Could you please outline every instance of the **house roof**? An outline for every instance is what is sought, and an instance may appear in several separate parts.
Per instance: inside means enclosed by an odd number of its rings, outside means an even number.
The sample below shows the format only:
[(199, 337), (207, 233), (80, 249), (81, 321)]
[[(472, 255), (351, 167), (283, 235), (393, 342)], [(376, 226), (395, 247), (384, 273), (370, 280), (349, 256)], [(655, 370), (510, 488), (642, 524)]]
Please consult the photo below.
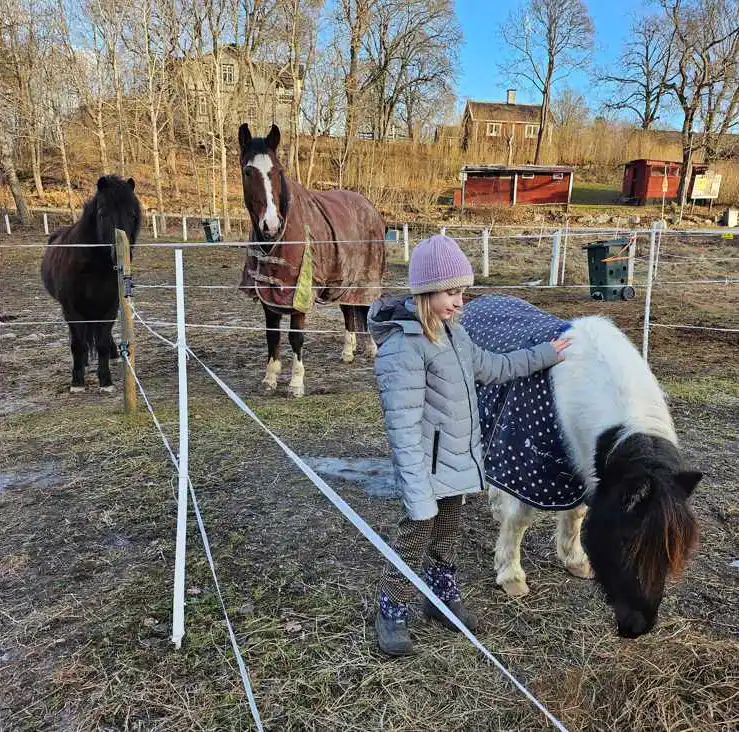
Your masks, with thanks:
[(540, 119), (540, 107), (536, 105), (484, 102), (468, 100), (466, 107), (473, 121), (506, 121), (532, 123), (538, 123)]
[[(635, 165), (641, 163), (651, 167), (654, 166), (662, 166), (666, 165), (671, 166), (678, 166), (682, 165), (681, 161), (662, 160), (650, 159), (635, 159), (625, 163), (626, 166)], [(707, 164), (699, 162), (693, 162), (692, 165), (693, 169), (700, 168), (708, 168)]]
[(481, 165), (464, 165), (461, 172), (468, 173), (489, 173), (493, 175), (498, 174), (512, 174), (519, 173), (524, 174), (541, 173), (545, 174), (556, 173), (572, 173), (575, 169), (569, 166), (547, 165), (527, 165), (523, 164), (519, 165), (485, 164)]

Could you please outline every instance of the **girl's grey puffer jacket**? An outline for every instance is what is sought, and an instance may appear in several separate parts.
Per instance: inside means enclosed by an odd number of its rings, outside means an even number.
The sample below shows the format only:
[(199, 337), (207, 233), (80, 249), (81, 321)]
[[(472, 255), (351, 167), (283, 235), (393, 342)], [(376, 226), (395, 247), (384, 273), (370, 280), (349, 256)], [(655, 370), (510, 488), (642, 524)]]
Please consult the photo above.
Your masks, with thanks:
[(484, 474), (479, 417), (475, 383), (502, 383), (553, 366), (559, 358), (550, 342), (505, 354), (494, 354), (475, 345), (460, 325), (445, 325), (445, 335), (435, 344), (424, 336), (411, 296), (397, 298), (382, 298), (374, 302), (369, 313), (369, 330), (379, 348), (375, 364), (375, 369), (397, 481), (408, 517), (414, 520), (431, 519), (438, 513), (436, 501), (440, 498), (481, 491), (484, 487)]

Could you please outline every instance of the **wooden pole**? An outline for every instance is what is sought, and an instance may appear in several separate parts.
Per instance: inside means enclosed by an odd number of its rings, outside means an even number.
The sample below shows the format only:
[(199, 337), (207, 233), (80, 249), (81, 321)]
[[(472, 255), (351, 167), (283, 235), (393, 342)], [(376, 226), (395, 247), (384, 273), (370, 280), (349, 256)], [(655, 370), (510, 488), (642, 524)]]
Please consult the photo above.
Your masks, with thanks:
[(485, 228), (482, 233), (482, 275), (485, 279), (489, 277), (489, 229)]
[(183, 242), (186, 242), (188, 233), (187, 228), (187, 217), (183, 215), (182, 218), (182, 236)]
[(656, 227), (653, 224), (650, 234), (650, 242), (648, 268), (644, 311), (643, 328), (642, 355), (644, 360), (648, 362), (649, 344), (649, 337), (651, 310), (651, 306), (653, 283), (653, 277), (657, 237)]
[(130, 302), (131, 286), (131, 267), (130, 246), (128, 238), (124, 231), (116, 229), (115, 236), (120, 312), (122, 333), (121, 352), (127, 358), (130, 368), (126, 368), (124, 374), (124, 408), (127, 415), (135, 414), (137, 406), (137, 395), (133, 372), (135, 365), (134, 321)]
[(153, 237), (155, 240), (158, 239), (158, 235), (156, 217), (156, 213), (152, 213), (151, 217), (151, 221)]
[(49, 230), (48, 215), (47, 213), (43, 213), (43, 217), (44, 231), (45, 235), (49, 236)]
[(10, 222), (8, 214), (4, 214), (4, 219), (6, 231), (8, 235), (11, 235), (11, 229)]

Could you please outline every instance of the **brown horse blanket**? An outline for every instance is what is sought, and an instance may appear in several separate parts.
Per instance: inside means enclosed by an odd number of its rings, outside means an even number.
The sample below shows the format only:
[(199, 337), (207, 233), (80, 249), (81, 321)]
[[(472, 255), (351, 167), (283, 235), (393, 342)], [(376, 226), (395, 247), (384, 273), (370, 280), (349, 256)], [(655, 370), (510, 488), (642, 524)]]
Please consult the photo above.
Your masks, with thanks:
[[(310, 310), (314, 300), (322, 303), (331, 302), (348, 305), (368, 305), (381, 294), (381, 282), (385, 267), (384, 220), (368, 200), (359, 193), (345, 190), (333, 190), (325, 192), (310, 191), (293, 180), (288, 179), (290, 199), (282, 237), (273, 243), (260, 241), (253, 231), (239, 289), (249, 292), (267, 305), (304, 312)], [(306, 225), (309, 239), (306, 245)]]

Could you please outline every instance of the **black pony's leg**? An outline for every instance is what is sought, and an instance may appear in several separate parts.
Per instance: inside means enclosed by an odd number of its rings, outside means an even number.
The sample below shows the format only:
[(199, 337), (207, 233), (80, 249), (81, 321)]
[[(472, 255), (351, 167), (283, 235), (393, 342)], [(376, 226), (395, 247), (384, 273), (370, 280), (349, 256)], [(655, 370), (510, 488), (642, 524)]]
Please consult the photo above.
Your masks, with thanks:
[(93, 326), (95, 329), (95, 335), (94, 339), (96, 347), (98, 359), (98, 363), (97, 372), (100, 389), (106, 391), (113, 391), (112, 379), (109, 366), (110, 350), (110, 345), (112, 341), (112, 323), (98, 323)]
[(277, 381), (281, 372), (280, 351), (280, 334), (279, 330), (281, 319), (281, 313), (271, 310), (263, 305), (265, 313), (266, 335), (268, 350), (268, 362), (265, 376), (262, 382), (268, 392), (274, 392), (277, 387)]
[(305, 370), (302, 358), (302, 352), (304, 341), (305, 313), (292, 311), (290, 325), (289, 341), (294, 354), (292, 367), (291, 380), (289, 386), (289, 392), (292, 396), (299, 397), (303, 396), (305, 392), (304, 379)]
[(119, 359), (119, 353), (117, 345), (112, 335), (112, 324), (111, 327), (111, 333), (109, 341), (109, 360), (115, 360)]
[(356, 309), (354, 306), (341, 304), (340, 307), (343, 313), (345, 326), (344, 342), (341, 359), (345, 363), (351, 363), (355, 360), (356, 340)]
[(88, 357), (88, 349), (86, 337), (86, 324), (74, 323), (69, 325), (70, 337), (70, 345), (73, 361), (71, 392), (82, 392), (85, 388), (85, 374)]

